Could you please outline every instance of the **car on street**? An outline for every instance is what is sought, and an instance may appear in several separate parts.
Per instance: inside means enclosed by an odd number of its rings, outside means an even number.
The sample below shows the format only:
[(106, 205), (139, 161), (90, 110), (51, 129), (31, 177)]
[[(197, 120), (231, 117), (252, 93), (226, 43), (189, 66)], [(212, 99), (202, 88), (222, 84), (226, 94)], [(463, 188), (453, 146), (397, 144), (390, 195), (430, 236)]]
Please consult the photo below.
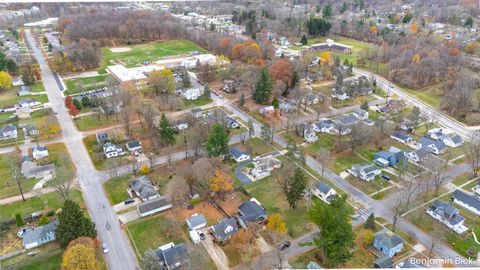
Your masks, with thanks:
[(290, 247), (291, 245), (292, 244), (288, 241), (286, 241), (282, 243), (278, 246), (279, 250), (281, 250), (281, 251), (286, 249)]
[(102, 250), (104, 254), (108, 253), (109, 251), (107, 243), (103, 243), (102, 246)]

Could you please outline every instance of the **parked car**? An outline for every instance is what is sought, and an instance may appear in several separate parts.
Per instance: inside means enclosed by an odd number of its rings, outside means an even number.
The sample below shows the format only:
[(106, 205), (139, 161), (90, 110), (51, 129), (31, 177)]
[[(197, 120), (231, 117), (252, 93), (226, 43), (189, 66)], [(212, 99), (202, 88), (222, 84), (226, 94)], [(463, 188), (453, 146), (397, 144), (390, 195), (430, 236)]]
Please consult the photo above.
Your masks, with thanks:
[(200, 237), (201, 240), (205, 240), (206, 237), (204, 233), (200, 231), (198, 231), (198, 233)]
[(103, 243), (102, 246), (102, 250), (104, 254), (108, 253), (109, 251), (107, 243)]
[(391, 180), (391, 177), (387, 175), (383, 174), (382, 173), (381, 177), (386, 180), (389, 181)]
[(282, 250), (281, 251), (286, 249), (290, 247), (291, 245), (292, 244), (288, 241), (284, 241), (286, 242), (281, 243), (278, 248), (280, 249), (278, 250)]
[(133, 199), (128, 199), (124, 201), (124, 204), (127, 205), (135, 202), (135, 200)]

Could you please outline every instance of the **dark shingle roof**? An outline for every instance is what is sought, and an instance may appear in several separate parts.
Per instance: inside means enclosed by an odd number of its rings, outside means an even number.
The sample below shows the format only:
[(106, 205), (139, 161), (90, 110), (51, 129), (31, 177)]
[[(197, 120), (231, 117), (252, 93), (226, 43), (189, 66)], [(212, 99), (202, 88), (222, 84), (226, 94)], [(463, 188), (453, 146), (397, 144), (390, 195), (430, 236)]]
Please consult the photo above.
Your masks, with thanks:
[(385, 247), (389, 248), (389, 249), (397, 246), (400, 244), (404, 243), (404, 241), (401, 237), (387, 229), (384, 229), (374, 234), (374, 239), (383, 243)]
[(377, 265), (382, 268), (390, 268), (393, 264), (393, 263), (392, 259), (388, 256), (384, 256), (379, 258), (374, 261), (374, 265)]
[(144, 213), (149, 212), (153, 210), (167, 206), (172, 204), (166, 199), (168, 198), (165, 197), (160, 197), (162, 198), (158, 198), (147, 201), (143, 203), (138, 206), (138, 210), (141, 214)]
[(213, 226), (212, 225), (212, 230), (213, 230), (219, 239), (225, 240), (239, 230), (239, 228), (235, 219), (236, 218), (227, 218), (223, 219)]
[(239, 148), (235, 147), (231, 147), (230, 150), (231, 155), (235, 158), (238, 158), (245, 154), (246, 155), (248, 155), (248, 153), (246, 153), (242, 152)]
[(474, 208), (478, 211), (480, 211), (480, 200), (478, 197), (470, 195), (459, 190), (455, 190), (452, 195), (454, 199), (461, 201), (466, 204)]
[(392, 136), (401, 140), (406, 141), (410, 139), (411, 139), (411, 135), (410, 137), (409, 135), (402, 132), (396, 131), (394, 132), (393, 132)]
[(267, 217), (267, 213), (265, 209), (260, 205), (256, 202), (252, 200), (250, 200), (243, 203), (239, 206), (239, 210), (241, 214), (243, 220), (245, 220), (249, 222), (264, 221)]
[(186, 260), (188, 254), (186, 246), (182, 243), (173, 246), (169, 248), (164, 250), (158, 249), (157, 248), (156, 253), (160, 260), (160, 262), (168, 266), (169, 268), (167, 269), (175, 269), (177, 268), (177, 264), (181, 264), (178, 266), (181, 266), (182, 262)]
[(323, 182), (320, 182), (315, 185), (317, 189), (321, 191), (322, 193), (327, 194), (332, 188), (327, 184)]

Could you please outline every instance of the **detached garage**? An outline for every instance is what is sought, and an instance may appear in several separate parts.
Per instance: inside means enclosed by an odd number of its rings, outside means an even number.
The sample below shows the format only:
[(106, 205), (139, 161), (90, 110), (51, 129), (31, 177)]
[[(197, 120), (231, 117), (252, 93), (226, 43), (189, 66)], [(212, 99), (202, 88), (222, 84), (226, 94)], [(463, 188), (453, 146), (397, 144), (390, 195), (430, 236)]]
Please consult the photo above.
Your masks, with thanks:
[(139, 211), (141, 217), (152, 215), (159, 212), (167, 210), (173, 207), (172, 206), (172, 205), (166, 197), (162, 197), (154, 199), (145, 202), (137, 206), (138, 211)]

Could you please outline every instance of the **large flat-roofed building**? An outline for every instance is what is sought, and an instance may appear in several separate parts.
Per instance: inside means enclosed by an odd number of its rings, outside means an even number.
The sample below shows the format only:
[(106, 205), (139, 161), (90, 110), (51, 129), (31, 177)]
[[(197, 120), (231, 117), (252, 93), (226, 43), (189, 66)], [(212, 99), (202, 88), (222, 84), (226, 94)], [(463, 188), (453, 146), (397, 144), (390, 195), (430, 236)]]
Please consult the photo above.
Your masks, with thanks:
[(153, 71), (158, 70), (163, 70), (164, 68), (163, 66), (153, 65), (145, 66), (130, 68), (126, 68), (125, 66), (117, 64), (118, 65), (108, 66), (107, 71), (116, 79), (121, 82), (128, 82), (130, 81), (141, 82), (147, 79), (147, 74)]

